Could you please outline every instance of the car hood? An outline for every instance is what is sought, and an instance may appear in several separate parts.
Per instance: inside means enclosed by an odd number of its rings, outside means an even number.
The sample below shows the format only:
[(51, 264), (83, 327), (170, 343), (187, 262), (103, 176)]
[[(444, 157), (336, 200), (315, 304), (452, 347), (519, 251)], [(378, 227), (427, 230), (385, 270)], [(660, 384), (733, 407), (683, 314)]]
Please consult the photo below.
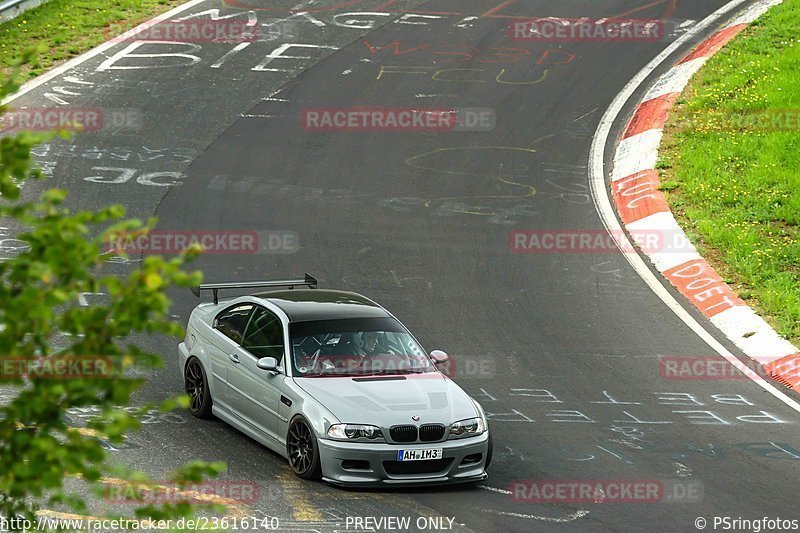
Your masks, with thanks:
[[(402, 379), (386, 376), (366, 381), (362, 378), (340, 377), (294, 378), (295, 383), (332, 413), (340, 422), (376, 425), (380, 427), (388, 427), (398, 424), (412, 424), (439, 423), (447, 425), (455, 421), (478, 416), (478, 412), (469, 396), (455, 383), (439, 372), (422, 374), (404, 375)], [(419, 421), (412, 421), (412, 415), (420, 416)]]

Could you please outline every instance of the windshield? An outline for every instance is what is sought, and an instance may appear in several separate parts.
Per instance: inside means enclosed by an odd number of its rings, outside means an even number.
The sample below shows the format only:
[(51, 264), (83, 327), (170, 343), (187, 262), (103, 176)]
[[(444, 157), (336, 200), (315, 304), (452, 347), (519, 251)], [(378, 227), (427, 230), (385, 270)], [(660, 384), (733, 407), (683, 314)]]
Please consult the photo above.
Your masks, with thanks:
[(399, 322), (390, 318), (369, 318), (302, 322), (290, 324), (293, 369), (295, 377), (323, 377), (426, 373), (435, 371), (434, 366), (421, 347)]

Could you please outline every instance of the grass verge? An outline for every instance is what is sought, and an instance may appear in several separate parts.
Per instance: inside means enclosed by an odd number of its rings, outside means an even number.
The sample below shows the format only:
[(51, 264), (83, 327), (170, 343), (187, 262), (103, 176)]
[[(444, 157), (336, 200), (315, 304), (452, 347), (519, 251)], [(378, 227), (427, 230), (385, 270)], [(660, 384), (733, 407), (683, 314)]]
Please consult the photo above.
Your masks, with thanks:
[(708, 61), (680, 98), (668, 121), (660, 152), (662, 188), (679, 222), (704, 256), (730, 285), (780, 333), (796, 345), (800, 342), (800, 0), (787, 0), (773, 8)]
[(26, 66), (23, 71), (23, 80), (32, 78), (69, 59), (97, 46), (111, 37), (110, 30), (122, 27), (129, 29), (136, 25), (187, 1), (185, 0), (51, 0), (46, 3), (24, 12), (17, 17), (0, 25), (0, 76), (8, 76), (13, 59), (21, 56), (22, 51), (28, 48), (41, 45), (43, 49), (35, 64)]

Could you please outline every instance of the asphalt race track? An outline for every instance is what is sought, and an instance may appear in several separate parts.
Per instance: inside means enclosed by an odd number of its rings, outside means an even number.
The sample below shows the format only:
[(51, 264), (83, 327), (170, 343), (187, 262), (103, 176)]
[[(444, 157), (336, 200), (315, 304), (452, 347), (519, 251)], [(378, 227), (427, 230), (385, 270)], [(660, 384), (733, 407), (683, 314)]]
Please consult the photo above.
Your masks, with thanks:
[[(113, 458), (158, 477), (189, 459), (225, 460), (230, 468), (224, 478), (258, 483), (261, 496), (249, 506), (255, 516), (277, 516), (284, 531), (346, 531), (346, 517), (412, 517), (454, 518), (452, 528), (467, 531), (589, 530), (695, 530), (696, 517), (763, 518), (797, 519), (796, 485), (800, 471), (799, 413), (749, 380), (678, 380), (662, 375), (658, 356), (715, 356), (714, 352), (653, 294), (620, 253), (516, 253), (508, 243), (512, 231), (604, 231), (589, 190), (588, 165), (591, 139), (606, 108), (630, 79), (673, 40), (725, 4), (722, 0), (618, 1), (435, 0), (430, 2), (249, 0), (250, 10), (213, 1), (197, 2), (176, 18), (215, 9), (259, 25), (260, 40), (243, 47), (222, 43), (182, 45), (120, 43), (24, 94), (13, 105), (124, 108), (145, 113), (140, 130), (85, 132), (69, 143), (55, 142), (37, 150), (37, 158), (53, 177), (46, 184), (69, 188), (76, 209), (122, 202), (134, 217), (158, 216), (161, 230), (256, 231), (297, 237), (300, 247), (247, 254), (207, 254), (196, 261), (208, 281), (264, 279), (313, 273), (324, 287), (359, 291), (383, 304), (409, 326), (427, 349), (445, 349), (455, 361), (454, 379), (485, 406), (494, 436), (495, 458), (483, 487), (357, 492), (297, 480), (282, 459), (220, 421), (196, 421), (186, 412), (151, 417)], [(306, 110), (359, 107), (489, 110), (496, 123), (492, 131), (309, 131), (300, 120)], [(664, 18), (672, 34), (658, 42), (513, 42), (507, 24), (516, 16)], [(518, 502), (509, 493), (517, 480), (656, 480), (668, 487), (660, 501), (610, 503), (596, 493), (590, 502)], [(142, 339), (165, 358), (166, 368), (154, 374), (137, 400), (143, 403), (181, 393), (174, 341)], [(176, 318), (185, 321), (197, 300), (187, 291), (173, 293)], [(122, 273), (137, 266), (132, 262), (107, 264), (108, 271)], [(689, 42), (694, 44), (730, 17), (725, 17)], [(80, 426), (89, 412), (70, 414)], [(740, 352), (724, 339), (718, 339), (735, 354)]]

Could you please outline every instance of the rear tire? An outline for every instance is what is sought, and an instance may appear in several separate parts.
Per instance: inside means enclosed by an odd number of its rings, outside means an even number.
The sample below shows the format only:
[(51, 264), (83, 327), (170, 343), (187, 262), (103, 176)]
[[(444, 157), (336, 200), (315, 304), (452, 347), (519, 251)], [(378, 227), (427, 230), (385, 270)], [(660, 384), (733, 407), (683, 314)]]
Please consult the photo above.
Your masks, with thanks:
[(187, 364), (184, 375), (185, 387), (185, 391), (189, 396), (190, 401), (189, 410), (196, 418), (207, 419), (212, 418), (212, 408), (213, 402), (205, 373), (200, 362), (197, 358), (191, 358)]
[(295, 475), (306, 480), (315, 480), (321, 478), (322, 474), (318, 443), (313, 431), (308, 424), (303, 418), (297, 417), (290, 424), (287, 436), (287, 453), (289, 464)]

